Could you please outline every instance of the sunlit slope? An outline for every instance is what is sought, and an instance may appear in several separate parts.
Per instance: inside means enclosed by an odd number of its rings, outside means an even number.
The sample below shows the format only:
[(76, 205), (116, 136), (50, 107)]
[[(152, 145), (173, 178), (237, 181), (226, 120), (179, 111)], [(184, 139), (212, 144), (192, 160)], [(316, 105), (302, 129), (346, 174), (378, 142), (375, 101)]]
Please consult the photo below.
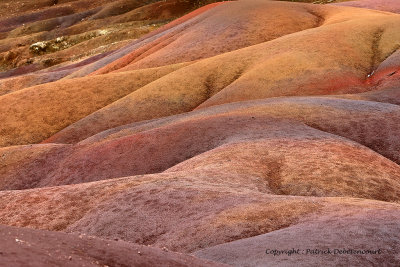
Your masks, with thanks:
[[(366, 10), (281, 2), (259, 1), (239, 1), (220, 5), (200, 14), (201, 21), (187, 28), (183, 35), (178, 34), (176, 41), (127, 66), (141, 66), (146, 68), (155, 67), (184, 61), (181, 56), (197, 54), (184, 46), (179, 45), (179, 40), (197, 32), (204, 25), (216, 25), (230, 8), (234, 10), (240, 8), (242, 13), (248, 12), (247, 16), (256, 17), (258, 7), (292, 9), (301, 17), (310, 21), (310, 26), (316, 27), (289, 34), (282, 32), (283, 37), (276, 38), (276, 33), (268, 37), (274, 40), (264, 41), (248, 38), (248, 31), (239, 32), (231, 38), (245, 39), (244, 48), (236, 50), (237, 42), (226, 42), (225, 38), (210, 37), (202, 33), (204, 43), (199, 39), (191, 46), (198, 49), (207, 43), (216, 47), (223, 43), (233, 47), (222, 49), (235, 51), (196, 61), (189, 65), (177, 65), (181, 67), (160, 78), (155, 75), (148, 84), (117, 96), (111, 96), (110, 92), (90, 82), (82, 91), (82, 80), (64, 80), (7, 94), (0, 97), (0, 108), (4, 123), (1, 144), (5, 145), (35, 143), (42, 141), (66, 127), (71, 126), (65, 129), (50, 140), (54, 142), (76, 142), (106, 129), (133, 122), (181, 113), (208, 106), (231, 102), (280, 96), (358, 93), (373, 90), (376, 83), (371, 76), (387, 72), (383, 67), (378, 73), (374, 72), (385, 59), (395, 53), (400, 41), (400, 33), (397, 31), (400, 21), (397, 15)], [(94, 99), (82, 102), (84, 95), (93, 90), (99, 91)], [(166, 59), (164, 52), (177, 59), (166, 62), (157, 62), (157, 58), (162, 61)], [(101, 81), (103, 75), (93, 75), (83, 80), (91, 79)], [(64, 87), (79, 92), (65, 95), (65, 90), (57, 89)], [(265, 32), (261, 24), (250, 25), (261, 32)], [(299, 25), (289, 12), (288, 17), (293, 25)], [(276, 30), (276, 25), (266, 23), (267, 27)], [(113, 91), (118, 91), (119, 84), (113, 84)], [(12, 129), (18, 129), (22, 134), (15, 135)], [(293, 27), (289, 24), (283, 30)], [(58, 121), (53, 125), (49, 120)], [(49, 111), (42, 107), (52, 107)], [(70, 111), (72, 107), (74, 112), (72, 117)], [(317, 17), (320, 24), (315, 24)]]

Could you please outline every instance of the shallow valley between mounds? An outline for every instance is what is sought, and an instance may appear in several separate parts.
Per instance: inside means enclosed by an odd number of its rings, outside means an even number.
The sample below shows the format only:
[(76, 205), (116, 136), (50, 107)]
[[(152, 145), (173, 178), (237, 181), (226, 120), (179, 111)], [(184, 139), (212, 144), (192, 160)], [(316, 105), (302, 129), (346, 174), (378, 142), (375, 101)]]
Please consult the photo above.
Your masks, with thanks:
[[(21, 0), (0, 2), (10, 8), (10, 14), (0, 14), (0, 261), (11, 266), (24, 266), (28, 261), (34, 266), (333, 266), (400, 265), (400, 153), (400, 4), (392, 0), (333, 1), (329, 4), (318, 4), (263, 0), (213, 1), (93, 1), (77, 0), (31, 2)], [(265, 253), (267, 249), (287, 250), (291, 248), (376, 250), (381, 253), (362, 255), (273, 255)]]

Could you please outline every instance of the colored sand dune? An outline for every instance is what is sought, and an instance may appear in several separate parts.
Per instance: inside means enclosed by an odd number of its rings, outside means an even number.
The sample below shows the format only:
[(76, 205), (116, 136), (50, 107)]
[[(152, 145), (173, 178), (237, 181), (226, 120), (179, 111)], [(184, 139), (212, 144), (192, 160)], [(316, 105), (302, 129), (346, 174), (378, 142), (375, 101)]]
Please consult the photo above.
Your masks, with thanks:
[[(400, 2), (393, 0), (371, 1), (286, 1), (244, 0), (223, 2), (170, 0), (164, 1), (85, 1), (21, 1), (0, 2), (0, 11), (9, 8), (10, 12), (0, 13), (0, 262), (10, 266), (22, 266), (29, 261), (34, 266), (99, 266), (336, 266), (399, 265), (400, 223)], [(323, 249), (373, 250), (377, 253), (337, 255), (333, 252), (318, 256), (302, 253), (274, 255), (265, 250), (289, 250), (294, 248), (304, 250)]]

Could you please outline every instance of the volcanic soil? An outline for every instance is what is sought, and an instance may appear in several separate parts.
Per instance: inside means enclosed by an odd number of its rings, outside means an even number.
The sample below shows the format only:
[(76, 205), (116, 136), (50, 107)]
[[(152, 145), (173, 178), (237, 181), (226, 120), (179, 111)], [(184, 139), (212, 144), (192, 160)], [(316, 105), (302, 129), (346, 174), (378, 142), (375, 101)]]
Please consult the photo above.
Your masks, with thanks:
[[(7, 1), (0, 4), (0, 263), (10, 266), (146, 266), (363, 266), (373, 265), (400, 266), (400, 216), (400, 4), (396, 0), (322, 1), (272, 1), (266, 0), (210, 1), (157, 0), (139, 1), (127, 0), (107, 1), (65, 0)], [(293, 249), (369, 250), (377, 253), (344, 255), (269, 254), (265, 251)]]

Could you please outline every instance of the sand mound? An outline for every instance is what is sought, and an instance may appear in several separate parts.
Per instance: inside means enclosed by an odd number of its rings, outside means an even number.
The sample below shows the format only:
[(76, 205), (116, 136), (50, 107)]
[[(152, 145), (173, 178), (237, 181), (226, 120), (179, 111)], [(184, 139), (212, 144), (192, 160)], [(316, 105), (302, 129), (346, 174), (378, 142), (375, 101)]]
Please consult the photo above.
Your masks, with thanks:
[[(205, 259), (236, 266), (334, 266), (399, 265), (400, 176), (400, 20), (397, 1), (317, 1), (335, 3), (328, 5), (259, 0), (243, 0), (226, 2), (166, 0), (133, 1), (129, 0), (108, 1), (66, 0), (15, 1), (5, 0), (0, 5), (0, 230), (0, 261), (6, 265), (103, 266), (213, 266), (218, 264), (175, 252), (189, 253)], [(301, 249), (291, 256), (268, 254), (266, 250)], [(367, 249), (376, 253), (354, 254)]]
[[(354, 210), (342, 200), (333, 200), (340, 208), (329, 214), (315, 217), (309, 220), (284, 229), (266, 234), (221, 245), (199, 251), (193, 254), (200, 257), (214, 260), (236, 266), (258, 266), (262, 265), (287, 266), (306, 266), (315, 265), (336, 266), (342, 264), (358, 266), (363, 265), (368, 265), (372, 262), (386, 263), (390, 266), (399, 265), (399, 260), (396, 254), (399, 245), (398, 220), (399, 213), (388, 208), (383, 208), (375, 210), (368, 208), (363, 208)], [(276, 250), (287, 251), (294, 249), (295, 253), (290, 255), (283, 253), (278, 255)], [(265, 253), (268, 248), (268, 254)]]
[[(315, 24), (316, 13), (320, 15), (321, 25), (292, 34), (285, 33), (297, 25), (296, 20), (290, 20), (280, 33), (266, 32), (265, 38), (276, 38), (269, 41), (253, 40), (243, 36), (245, 31), (232, 36), (246, 41), (243, 45), (251, 45), (242, 49), (200, 60), (188, 65), (182, 65), (178, 70), (169, 65), (173, 71), (161, 77), (157, 77), (128, 94), (110, 95), (109, 91), (101, 92), (102, 97), (107, 97), (108, 102), (96, 101), (96, 105), (78, 100), (85, 98), (81, 89), (84, 80), (91, 79), (102, 81), (102, 75), (96, 75), (76, 80), (64, 80), (44, 86), (28, 88), (13, 94), (4, 95), (0, 99), (4, 115), (14, 99), (23, 102), (32, 91), (50, 90), (54, 98), (40, 97), (29, 101), (29, 115), (24, 103), (19, 105), (24, 108), (15, 111), (15, 116), (4, 117), (6, 131), (16, 124), (25, 124), (17, 127), (25, 132), (21, 135), (15, 136), (4, 134), (2, 144), (23, 144), (42, 141), (64, 128), (68, 127), (51, 139), (51, 142), (76, 142), (104, 130), (129, 123), (166, 116), (224, 103), (263, 98), (300, 95), (305, 96), (313, 95), (356, 94), (381, 89), (382, 85), (390, 81), (398, 84), (398, 76), (394, 70), (398, 67), (394, 60), (400, 38), (397, 28), (400, 21), (397, 15), (357, 9), (263, 1), (240, 1), (236, 3), (225, 3), (208, 10), (187, 21), (150, 38), (145, 39), (143, 46), (131, 53), (139, 53), (148, 46), (153, 48), (158, 47), (151, 40), (161, 41), (169, 36), (175, 41), (166, 46), (161, 45), (158, 50), (127, 66), (136, 66), (147, 67), (179, 62), (196, 58), (182, 59), (182, 55), (197, 55), (178, 42), (182, 38), (182, 42), (188, 38), (193, 39), (193, 49), (204, 49), (210, 41), (213, 46), (220, 47), (223, 42), (228, 44), (227, 50), (238, 49), (230, 44), (239, 44), (235, 41), (226, 43), (224, 38), (220, 38), (198, 34), (199, 39), (202, 35), (203, 41), (195, 39), (191, 34), (197, 34), (202, 27), (211, 27), (230, 10), (241, 9), (244, 15), (257, 17), (259, 7), (277, 9), (281, 11), (293, 6), (293, 12)], [(64, 90), (56, 89), (66, 87), (81, 92), (66, 100)], [(38, 104), (48, 100), (48, 106), (59, 107), (53, 111), (44, 111)], [(163, 60), (174, 57), (180, 60), (147, 64), (151, 58)], [(51, 117), (60, 122), (55, 125), (38, 122), (47, 120)], [(342, 37), (333, 44), (328, 44), (327, 40), (339, 35)], [(124, 84), (114, 84), (112, 88), (125, 90)], [(69, 107), (79, 111), (72, 117), (68, 111)], [(262, 29), (256, 21), (248, 27)], [(99, 90), (94, 82), (87, 90)], [(228, 25), (232, 26), (240, 22), (227, 20)], [(119, 63), (118, 61), (110, 65), (113, 70)], [(309, 43), (315, 44), (313, 50), (308, 47)], [(271, 30), (276, 30), (277, 26), (272, 23)], [(288, 19), (293, 18), (293, 14), (287, 13)], [(129, 48), (141, 45), (140, 41)], [(287, 34), (276, 39), (277, 34)], [(183, 32), (175, 34), (182, 27)], [(163, 50), (168, 56), (160, 54)], [(29, 116), (30, 120), (21, 119)], [(214, 51), (210, 48), (203, 51)]]
[(31, 266), (140, 266), (223, 266), (225, 265), (215, 263), (176, 253), (169, 252), (158, 249), (145, 246), (141, 246), (121, 241), (104, 240), (97, 238), (84, 235), (70, 235), (62, 233), (18, 228), (12, 227), (0, 226), (0, 261), (6, 266), (26, 266), (27, 262)]
[(335, 3), (335, 5), (346, 6), (356, 7), (360, 8), (364, 8), (380, 10), (389, 12), (400, 13), (400, 2), (395, 0), (360, 0), (356, 1), (352, 1), (340, 3)]

